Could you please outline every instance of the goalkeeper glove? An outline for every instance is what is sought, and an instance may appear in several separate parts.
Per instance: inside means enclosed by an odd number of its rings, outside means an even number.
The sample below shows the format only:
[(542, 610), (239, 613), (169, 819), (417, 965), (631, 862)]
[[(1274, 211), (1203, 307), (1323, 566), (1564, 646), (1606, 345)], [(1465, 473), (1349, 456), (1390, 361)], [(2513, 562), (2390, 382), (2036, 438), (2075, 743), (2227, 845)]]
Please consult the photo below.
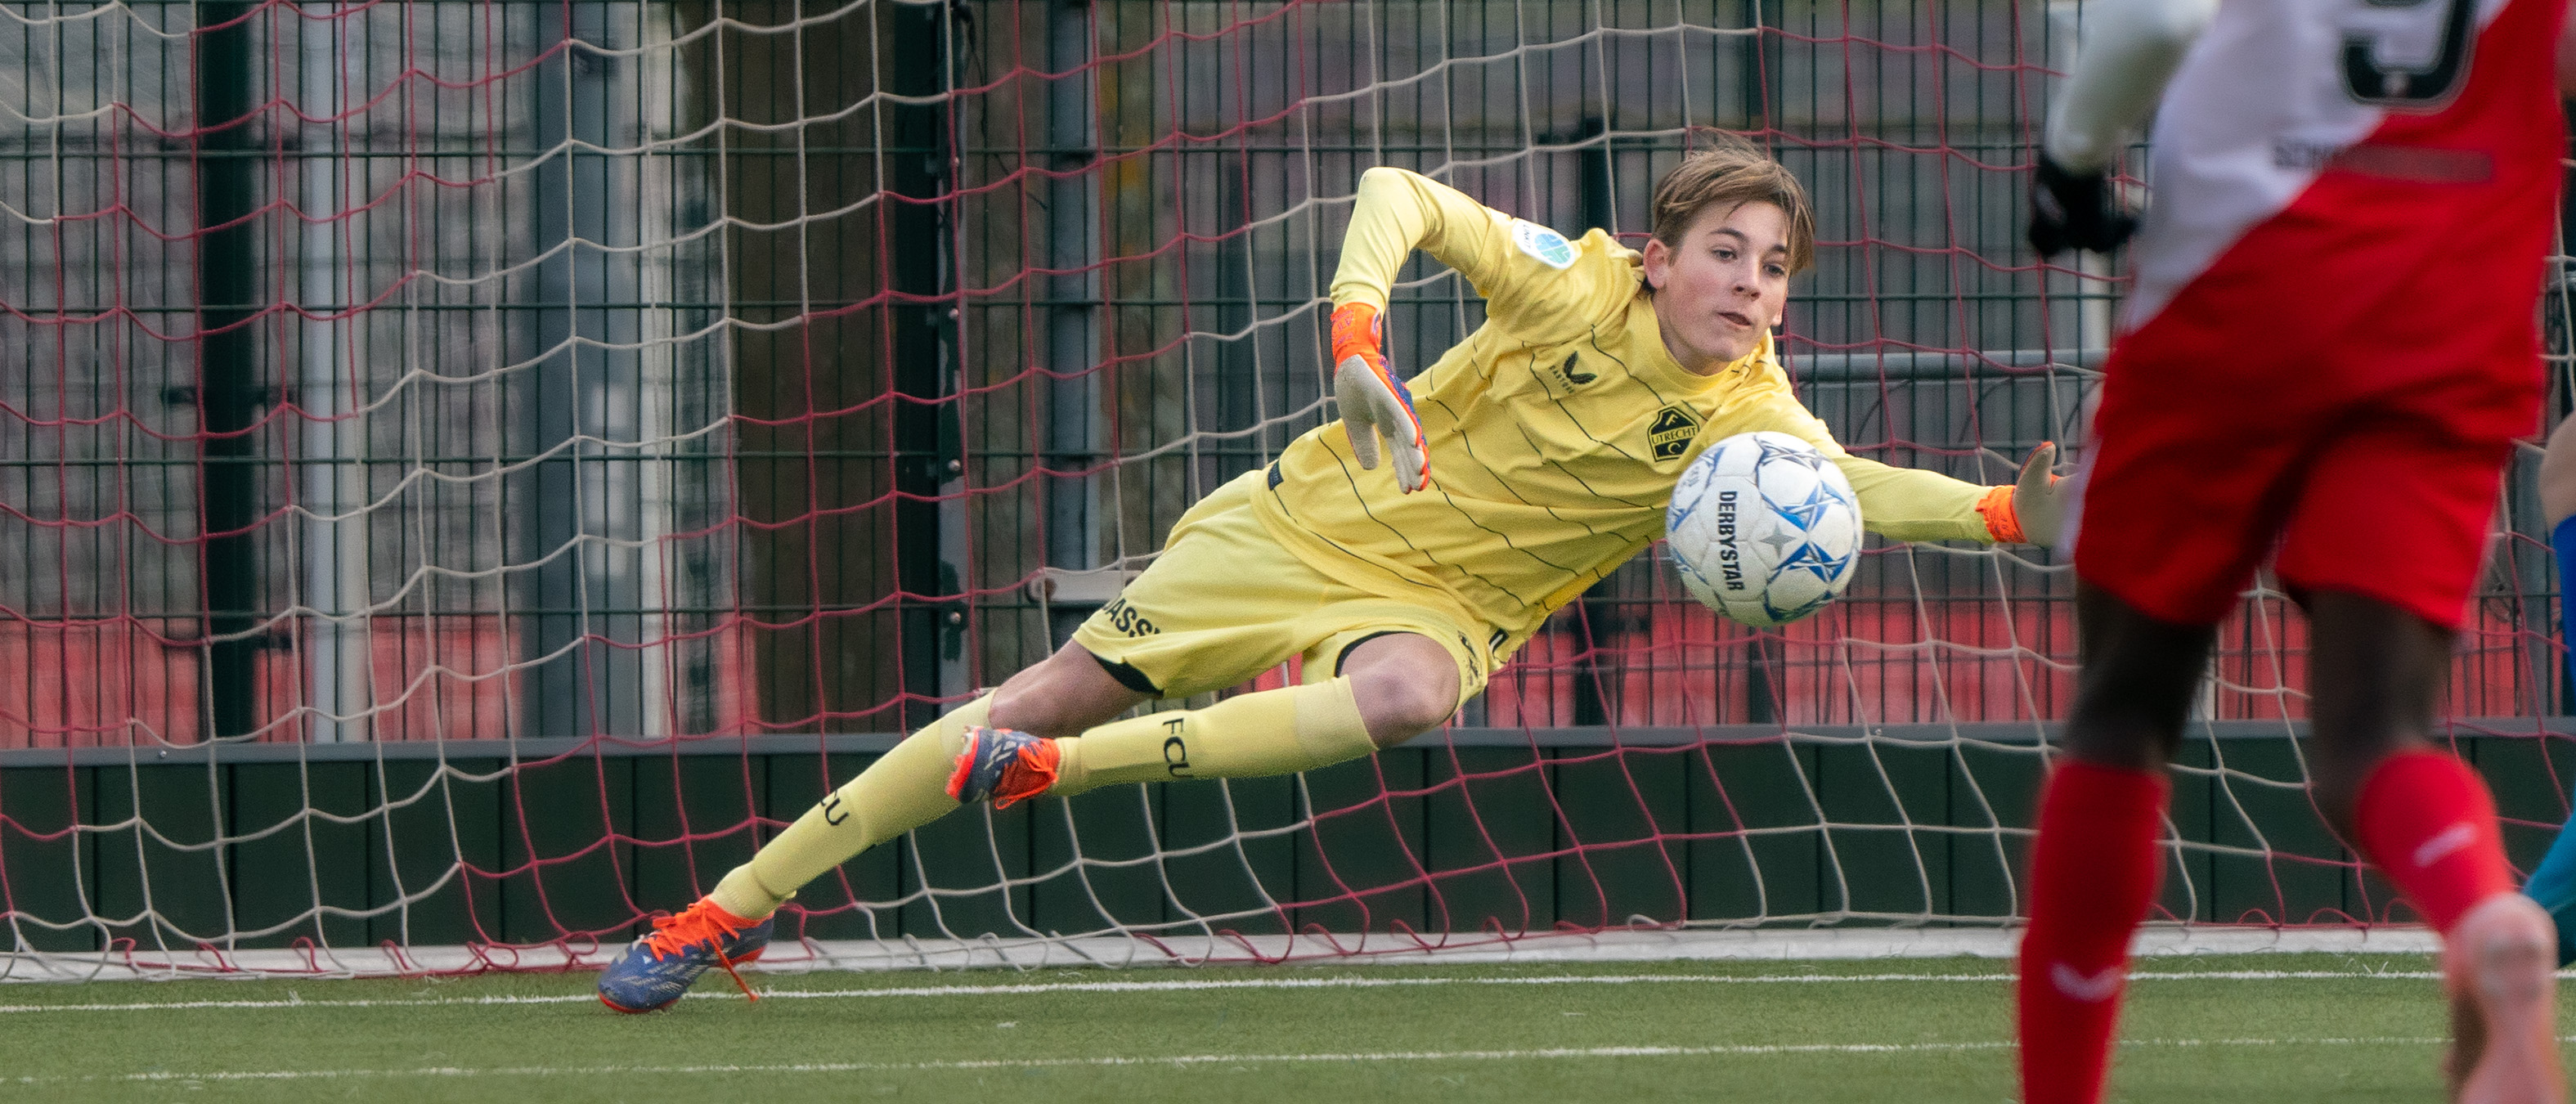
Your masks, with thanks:
[(1374, 470), (1380, 462), (1380, 434), (1393, 454), (1394, 475), (1405, 494), (1423, 489), (1430, 477), (1420, 424), (1405, 384), (1393, 376), (1380, 349), (1381, 331), (1378, 309), (1363, 302), (1337, 306), (1332, 315), (1333, 386), (1351, 452), (1364, 470)]
[(1991, 488), (1976, 508), (1986, 522), (1990, 536), (1998, 543), (2054, 545), (2061, 540), (2073, 493), (2064, 480), (2052, 473), (2057, 450), (2054, 442), (2043, 442), (2028, 455), (2013, 485)]
[(2043, 152), (2034, 170), (2028, 240), (2044, 259), (2071, 248), (2105, 254), (2126, 241), (2137, 228), (2137, 218), (2120, 203), (2105, 171), (2078, 175), (2063, 168)]

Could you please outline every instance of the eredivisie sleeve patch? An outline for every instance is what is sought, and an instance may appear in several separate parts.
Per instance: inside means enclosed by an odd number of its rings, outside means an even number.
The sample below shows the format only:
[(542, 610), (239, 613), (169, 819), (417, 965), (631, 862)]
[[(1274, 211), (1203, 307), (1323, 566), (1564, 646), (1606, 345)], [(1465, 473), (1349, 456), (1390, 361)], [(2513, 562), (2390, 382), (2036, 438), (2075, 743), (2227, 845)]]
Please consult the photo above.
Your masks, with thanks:
[(1569, 269), (1578, 257), (1573, 245), (1563, 236), (1554, 230), (1515, 217), (1511, 222), (1511, 237), (1516, 247), (1524, 253), (1557, 270)]

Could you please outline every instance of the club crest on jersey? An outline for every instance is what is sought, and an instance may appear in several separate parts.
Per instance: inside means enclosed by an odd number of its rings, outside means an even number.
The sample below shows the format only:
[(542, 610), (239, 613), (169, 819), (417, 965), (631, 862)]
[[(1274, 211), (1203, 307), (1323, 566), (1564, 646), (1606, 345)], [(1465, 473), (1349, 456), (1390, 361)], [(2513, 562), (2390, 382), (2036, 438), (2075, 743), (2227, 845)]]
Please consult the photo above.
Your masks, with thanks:
[(1514, 219), (1511, 224), (1512, 241), (1522, 252), (1558, 270), (1569, 269), (1577, 257), (1576, 249), (1565, 237), (1553, 230), (1524, 220)]
[(1660, 462), (1679, 459), (1686, 453), (1691, 442), (1698, 433), (1701, 423), (1685, 406), (1665, 406), (1657, 415), (1650, 428), (1649, 441), (1654, 461)]

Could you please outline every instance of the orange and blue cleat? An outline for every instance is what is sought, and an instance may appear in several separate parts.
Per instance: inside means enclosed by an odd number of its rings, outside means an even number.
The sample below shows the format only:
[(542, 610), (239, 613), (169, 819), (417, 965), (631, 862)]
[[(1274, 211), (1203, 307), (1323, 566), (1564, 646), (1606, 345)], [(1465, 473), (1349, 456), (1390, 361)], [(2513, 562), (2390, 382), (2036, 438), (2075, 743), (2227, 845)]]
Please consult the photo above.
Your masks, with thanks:
[(960, 803), (989, 800), (997, 810), (1044, 792), (1057, 781), (1061, 754), (1054, 741), (1016, 730), (980, 727), (967, 728), (965, 749), (958, 755), (945, 792)]
[(654, 1011), (674, 1004), (707, 969), (721, 965), (748, 996), (752, 995), (733, 967), (756, 960), (766, 948), (774, 929), (774, 916), (754, 921), (735, 916), (703, 897), (677, 916), (663, 915), (654, 919), (654, 931), (632, 943), (603, 973), (598, 984), (599, 998), (607, 1007), (626, 1014)]

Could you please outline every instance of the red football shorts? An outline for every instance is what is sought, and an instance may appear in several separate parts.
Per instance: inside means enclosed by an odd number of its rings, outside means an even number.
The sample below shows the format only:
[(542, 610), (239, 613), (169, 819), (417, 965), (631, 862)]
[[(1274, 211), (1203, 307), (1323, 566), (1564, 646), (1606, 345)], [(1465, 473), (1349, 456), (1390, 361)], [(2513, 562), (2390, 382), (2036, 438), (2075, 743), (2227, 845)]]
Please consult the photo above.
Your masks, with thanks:
[(2517, 439), (2537, 431), (2543, 393), (2541, 367), (2528, 328), (2487, 327), (2487, 338), (2411, 355), (2352, 341), (2296, 349), (2279, 334), (2250, 332), (2263, 311), (2238, 313), (2232, 334), (2161, 315), (2119, 342), (2106, 367), (2075, 552), (2076, 574), (2150, 616), (2178, 624), (2212, 624), (2226, 617), (2268, 553), (2282, 582), (2293, 590), (2341, 590), (2389, 602), (2448, 629), (2458, 627), (2480, 574), (2504, 466)]

